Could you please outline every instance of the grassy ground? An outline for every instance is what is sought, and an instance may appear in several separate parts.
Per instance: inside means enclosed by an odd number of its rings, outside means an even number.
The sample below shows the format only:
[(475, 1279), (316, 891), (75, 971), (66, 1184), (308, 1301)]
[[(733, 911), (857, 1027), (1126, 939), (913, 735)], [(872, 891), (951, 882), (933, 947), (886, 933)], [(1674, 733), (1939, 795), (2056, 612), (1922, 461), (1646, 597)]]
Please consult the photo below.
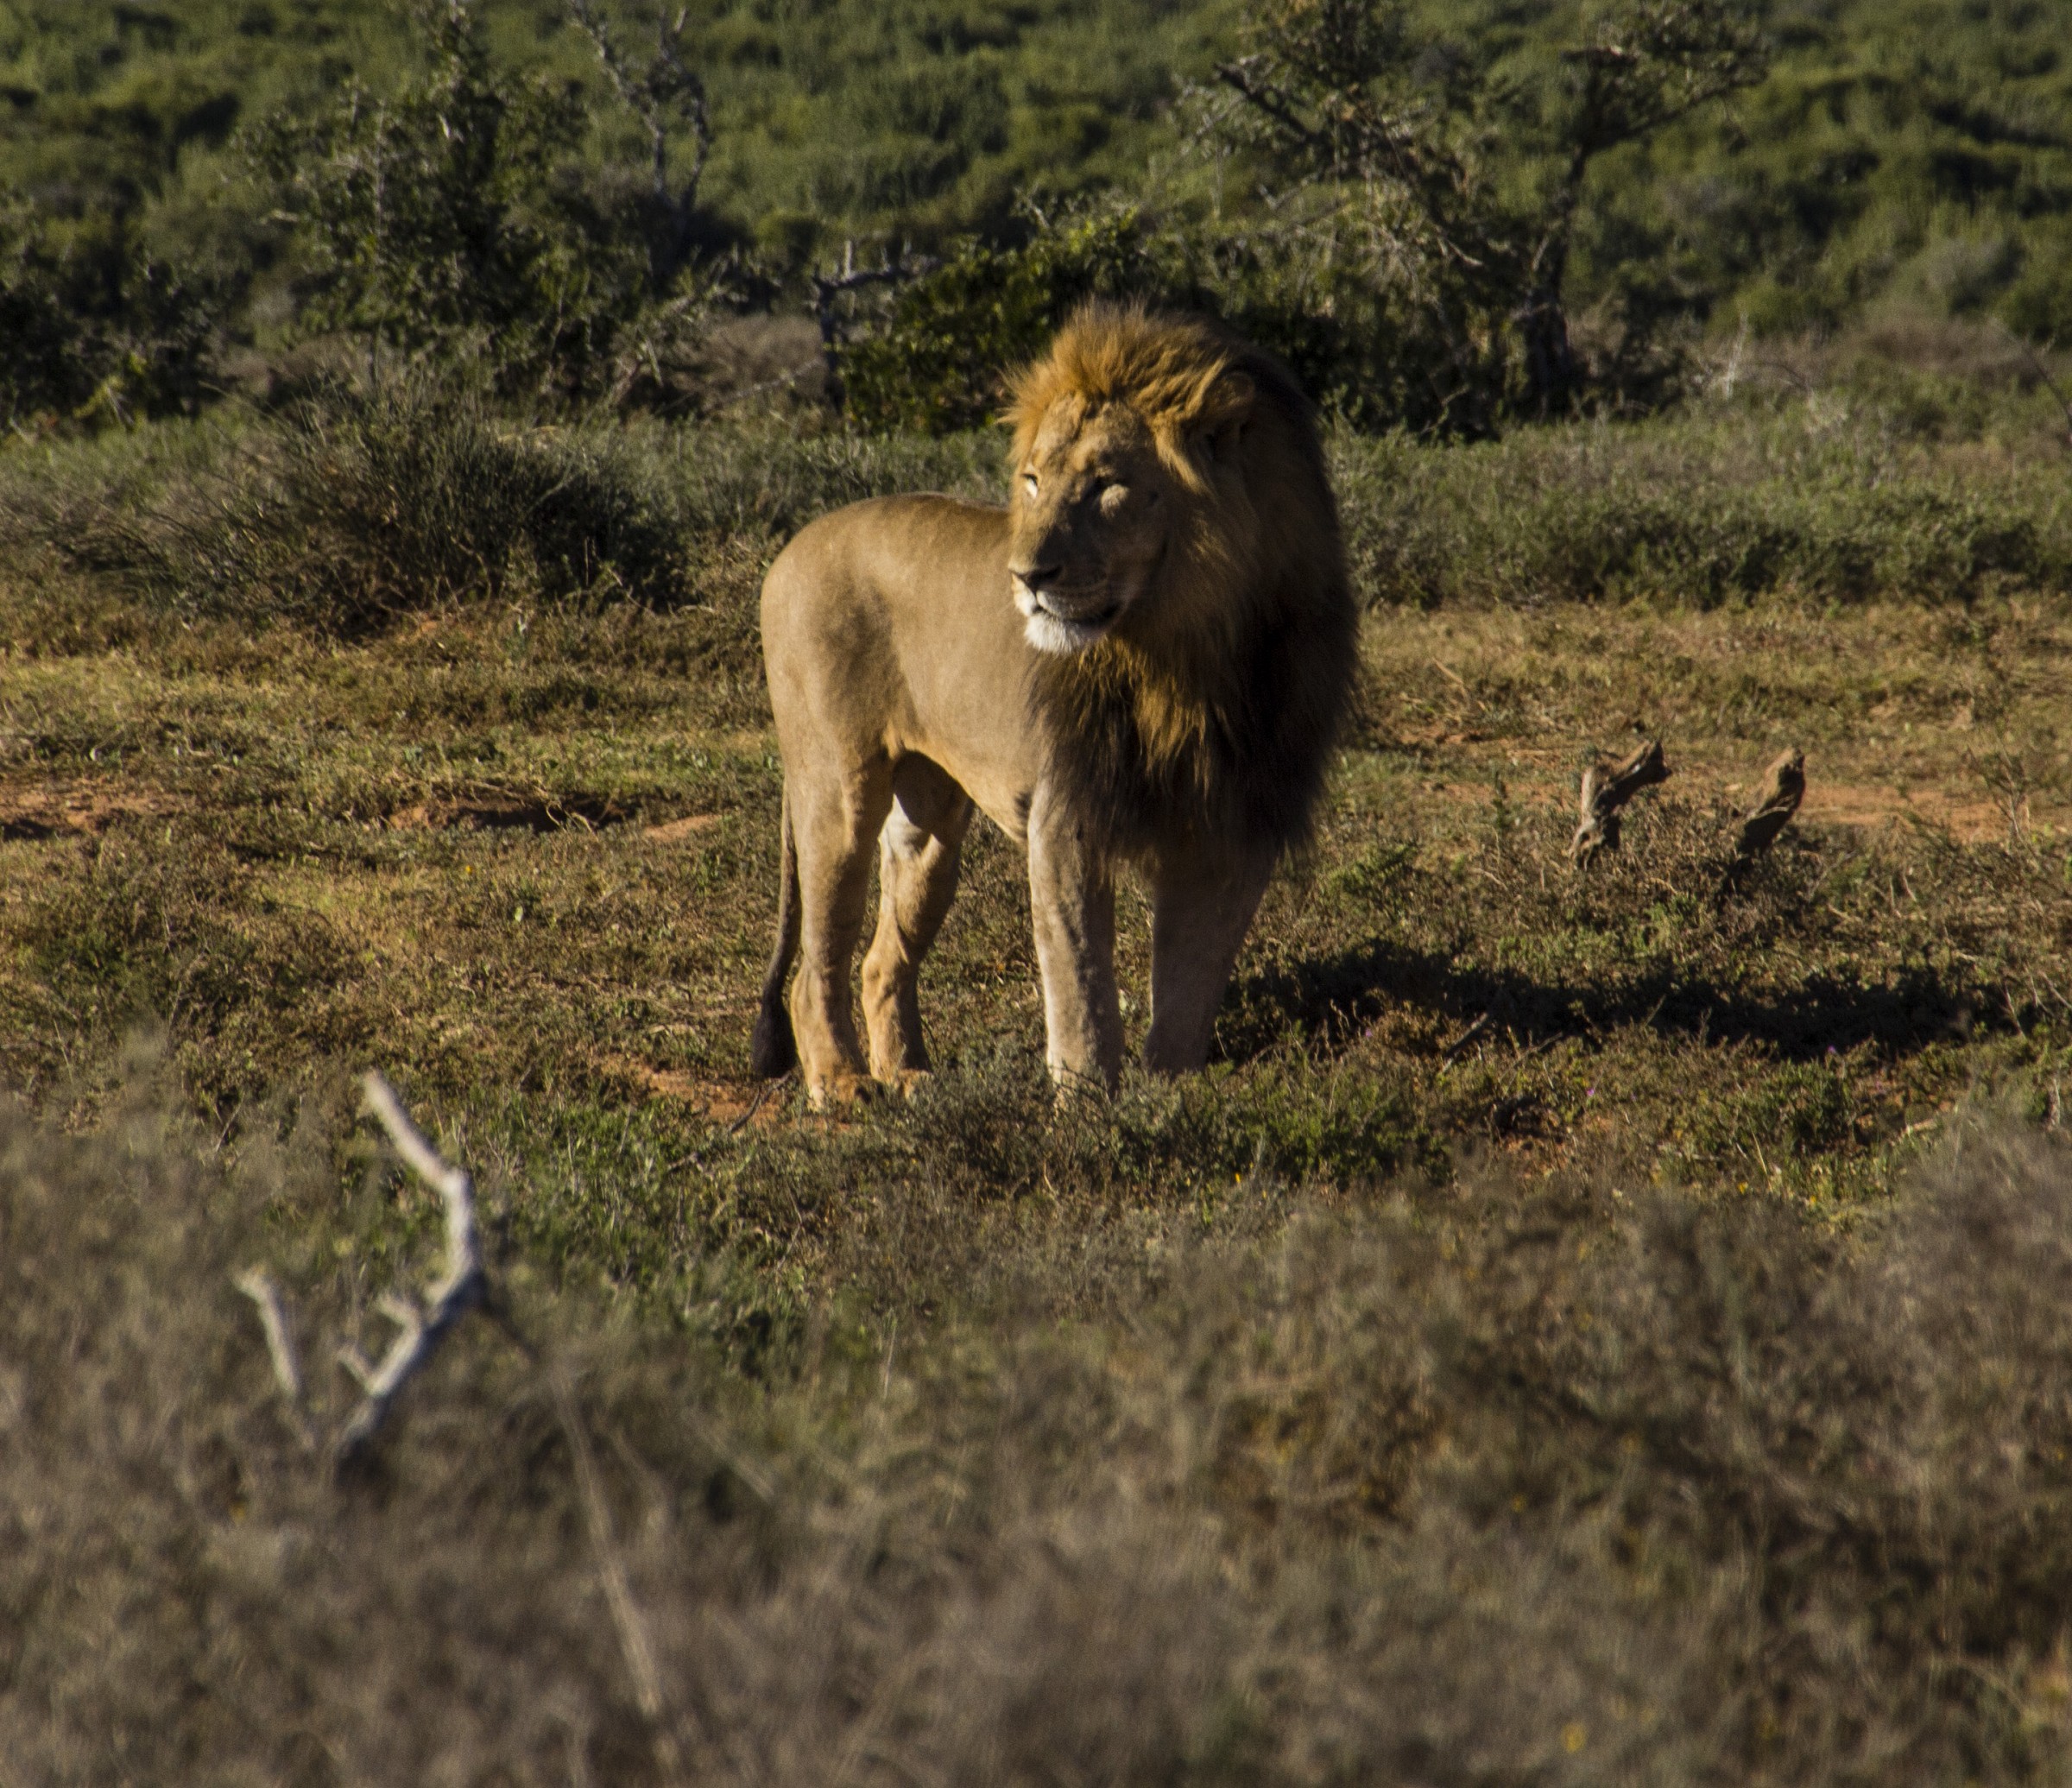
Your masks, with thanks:
[[(1839, 1209), (1885, 1180), (1894, 1148), (1971, 1090), (2054, 1099), (2066, 1013), (2062, 964), (2072, 782), (2060, 701), (2072, 621), (2050, 592), (1937, 602), (1461, 603), (1377, 609), (1365, 631), (1366, 711), (1336, 775), (1317, 854), (1276, 884), (1226, 1007), (1213, 1092), (1138, 1095), (1197, 1179), (1267, 1165), (1345, 1185), (1429, 1171), (1469, 1138), (1548, 1166), (1612, 1138), (1652, 1175), (1727, 1174)], [(919, 1121), (892, 1111), (831, 1128), (800, 1121), (782, 1092), (745, 1128), (744, 1039), (772, 919), (777, 786), (752, 616), (769, 533), (705, 536), (683, 572), (694, 600), (661, 608), (603, 595), (553, 602), (510, 577), (499, 598), (440, 601), (355, 634), (144, 605), (76, 571), (16, 591), (5, 720), (6, 1071), (32, 1092), (99, 1059), (128, 1025), (162, 1020), (187, 1083), (219, 1123), (319, 1064), (379, 1060), (535, 1173), (572, 1146), (646, 1150), (650, 1175), (692, 1148), (709, 1155), (701, 1179), (759, 1177), (827, 1151), (903, 1161)], [(985, 834), (924, 990), (952, 1102), (1039, 1053), (1040, 1027), (1018, 860)], [(550, 1250), (641, 1279), (740, 1214), (707, 1210), (631, 1235), (583, 1193), (574, 1169), (546, 1166), (558, 1191), (521, 1219)], [(1622, 856), (1586, 878), (1563, 858), (1580, 765), (1658, 733), (1676, 775), (1637, 812)], [(1732, 812), (1784, 746), (1808, 752), (1807, 806), (1779, 851), (1735, 888), (1721, 888)], [(673, 1208), (689, 1194), (640, 1174), (617, 1195)], [(1144, 916), (1129, 907), (1122, 951), (1141, 997)], [(817, 1260), (818, 1221), (784, 1245)]]
[[(433, 1226), (351, 1131), (345, 1071), (378, 1063), (483, 1179), (497, 1271), (522, 1319), (586, 1362), (609, 1472), (671, 1673), (678, 1743), (729, 1779), (1335, 1780), (1431, 1772), (1458, 1781), (2020, 1778), (2057, 1755), (2056, 1550), (2020, 1562), (2053, 1494), (2041, 1462), (1980, 1494), (1987, 1456), (2049, 1457), (2062, 1317), (2019, 1345), (1993, 1324), (2056, 1257), (2062, 1158), (2022, 1136), (1949, 1154), (1979, 1109), (2056, 1130), (2072, 1049), (2072, 796), (2061, 450), (1917, 434), (1863, 476), (1800, 467), (1804, 513), (1884, 490), (1889, 536), (1930, 499), (2012, 515), (2029, 557), (1846, 599), (1782, 572), (1753, 593), (1644, 565), (1507, 603), (1472, 595), (1532, 562), (1551, 514), (1660, 502), (1663, 434), (1595, 435), (1447, 456), (1341, 444), (1355, 536), (1459, 543), (1530, 485), (1543, 519), (1452, 555), (1456, 591), (1376, 605), (1362, 637), (1366, 695), (1313, 855), (1273, 888), (1219, 1022), (1219, 1064), (1184, 1087), (1130, 1083), (1112, 1106), (1051, 1110), (1020, 862), (983, 835), (922, 992), (941, 1075), (917, 1099), (824, 1120), (745, 1080), (746, 1035), (774, 910), (777, 789), (752, 616), (761, 565), (800, 511), (881, 484), (985, 483), (986, 444), (522, 444), (646, 483), (664, 552), (639, 600), (616, 563), (572, 591), (525, 529), (476, 542), (446, 587), (364, 584), (407, 471), (347, 530), (311, 494), (382, 465), (363, 436), (298, 474), (295, 447), (170, 433), (8, 470), (12, 560), (0, 578), (0, 1072), (76, 1143), (11, 1118), (0, 1256), (78, 1262), (82, 1308), (135, 1308), (81, 1355), (47, 1288), (0, 1335), (0, 1418), (37, 1436), (0, 1517), (98, 1564), (126, 1521), (155, 1532), (146, 1555), (237, 1558), (153, 1581), (164, 1635), (110, 1663), (82, 1637), (117, 1615), (21, 1571), (0, 1586), (41, 1649), (0, 1652), (0, 1679), (124, 1707), (116, 1725), (284, 1780), (394, 1779), (443, 1759), (468, 1779), (634, 1779), (650, 1767), (654, 1720), (629, 1702), (545, 1391), (488, 1330), (439, 1379), (388, 1470), (394, 1521), (316, 1488), (268, 1405), (248, 1311), (219, 1288), (234, 1259), (279, 1258), (320, 1333), (379, 1332), (366, 1310)], [(1564, 859), (1580, 766), (1658, 734), (1675, 774), (1636, 806), (1620, 855), (1582, 876)], [(59, 1518), (73, 1434), (54, 1381), (80, 1407), (171, 1411), (177, 1470), (121, 1414), (106, 1442), (123, 1497)], [(1769, 411), (1678, 450), (1741, 471), (1684, 503), (1759, 519), (1796, 420)], [(326, 1650), (363, 1627), (404, 1658), (420, 1634), (470, 1712), (449, 1730), (407, 1679), (344, 1692)], [(1730, 883), (1732, 816), (1785, 745), (1806, 752), (1807, 806), (1772, 855)], [(256, 619), (254, 513), (295, 518), (338, 574), (270, 621)], [(57, 1773), (117, 1780), (115, 1751), (0, 1700)], [(248, 1743), (207, 1715), (262, 1652), (281, 1709)], [(520, 1655), (537, 1705), (497, 1728), (496, 1660)], [(1121, 951), (1140, 1029), (1147, 926), (1128, 904)], [(1988, 1337), (1930, 1361), (1920, 1324)], [(123, 1053), (137, 1027), (161, 1028), (160, 1069)], [(711, 1660), (724, 1620), (742, 1647), (734, 1676)], [(990, 1684), (957, 1712), (962, 1658)], [(426, 1605), (437, 1579), (483, 1615)], [(1121, 1660), (1096, 1691), (1082, 1649)]]

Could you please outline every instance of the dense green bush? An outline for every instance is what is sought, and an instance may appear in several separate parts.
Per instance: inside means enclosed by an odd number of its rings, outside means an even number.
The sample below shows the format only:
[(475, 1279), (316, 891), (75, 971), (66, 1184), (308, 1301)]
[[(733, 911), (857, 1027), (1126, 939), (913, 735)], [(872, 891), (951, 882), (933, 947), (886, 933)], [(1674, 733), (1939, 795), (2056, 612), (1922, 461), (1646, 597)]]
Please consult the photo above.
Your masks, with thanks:
[(30, 206), (0, 204), (0, 422), (117, 421), (192, 413), (217, 392), (216, 295), (148, 255), (119, 227), (87, 237), (53, 230)]
[(1039, 222), (1027, 243), (1005, 248), (971, 239), (959, 243), (944, 263), (900, 292), (883, 325), (844, 349), (840, 360), (848, 413), (864, 429), (939, 433), (970, 428), (989, 420), (1001, 408), (1006, 373), (1038, 355), (1060, 322), (1076, 306), (1094, 296), (1181, 304), (1198, 300), (1181, 250), (1172, 238), (1147, 231), (1134, 212), (1121, 212), (1079, 218), (1053, 228)]
[(344, 331), (405, 351), (438, 348), (445, 357), (471, 348), (507, 385), (582, 389), (595, 383), (618, 332), (646, 296), (648, 262), (632, 232), (612, 229), (565, 173), (589, 124), (576, 95), (502, 79), (493, 68), (476, 13), (469, 4), (420, 5), (429, 61), (425, 74), (384, 99), (352, 85), (315, 113), (278, 111), (251, 133), (248, 153), (280, 195), (299, 250), (300, 327), (313, 332)]
[(1012, 245), (964, 240), (942, 265), (903, 287), (885, 314), (841, 353), (848, 419), (867, 430), (938, 433), (976, 426), (997, 414), (1011, 370), (1039, 353), (1055, 329), (1079, 304), (1096, 296), (1220, 316), (1241, 333), (1279, 354), (1323, 410), (1354, 426), (1458, 433), (1454, 389), (1433, 370), (1444, 362), (1443, 344), (1428, 316), (1402, 292), (1363, 278), (1355, 268), (1317, 259), (1283, 238), (1163, 217), (1135, 206), (1110, 206), (1028, 220), (1025, 240)]
[(1576, 237), (1596, 165), (1621, 148), (1640, 145), (1766, 77), (1770, 55), (1757, 9), (1742, 0), (1611, 0), (1578, 13), (1550, 9), (1530, 35), (1507, 28), (1494, 18), (1416, 8), (1398, 0), (1275, 0), (1253, 20), (1239, 54), (1215, 71), (1225, 104), (1209, 111), (1212, 131), (1260, 166), (1272, 208), (1257, 226), (1349, 266), (1357, 281), (1392, 295), (1395, 312), (1428, 317), (1427, 376), (1443, 392), (1442, 416), (1458, 433), (1483, 436), (1513, 417), (1548, 418), (1610, 399), (1628, 406), (1645, 388), (1670, 382), (1654, 334), (1675, 304), (1648, 303), (1624, 256), (1605, 266), (1615, 336), (1603, 353), (1580, 353), (1571, 327)]

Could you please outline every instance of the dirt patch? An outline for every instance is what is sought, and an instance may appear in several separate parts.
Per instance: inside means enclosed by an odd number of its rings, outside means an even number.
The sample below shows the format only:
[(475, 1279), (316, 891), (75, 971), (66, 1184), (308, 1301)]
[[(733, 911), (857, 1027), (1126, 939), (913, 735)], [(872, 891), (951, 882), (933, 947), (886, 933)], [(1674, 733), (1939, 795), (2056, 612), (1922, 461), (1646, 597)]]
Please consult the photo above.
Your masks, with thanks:
[(603, 1065), (646, 1089), (652, 1096), (685, 1101), (713, 1122), (767, 1129), (779, 1123), (786, 1108), (783, 1082), (756, 1083), (704, 1079), (685, 1071), (657, 1068), (627, 1057), (610, 1057)]
[(540, 834), (572, 830), (596, 831), (626, 822), (631, 814), (609, 797), (582, 793), (553, 793), (485, 790), (433, 798), (395, 810), (382, 822), (390, 830), (455, 829), (467, 831), (521, 830)]
[(0, 840), (34, 840), (60, 835), (95, 837), (124, 819), (161, 818), (184, 810), (190, 804), (171, 793), (100, 782), (49, 783), (0, 787)]
[(694, 813), (667, 821), (648, 825), (643, 829), (643, 837), (657, 842), (674, 842), (709, 830), (718, 825), (719, 816), (714, 813)]
[[(2006, 841), (2010, 829), (2008, 809), (1999, 803), (1974, 797), (1961, 799), (1935, 787), (1898, 789), (1854, 784), (1818, 784), (1810, 776), (1800, 818), (1815, 822), (1870, 828), (1915, 821), (1947, 831), (1960, 843), (1976, 843)], [(2031, 807), (2025, 801), (2018, 812), (2023, 827), (2063, 825), (2072, 814)]]

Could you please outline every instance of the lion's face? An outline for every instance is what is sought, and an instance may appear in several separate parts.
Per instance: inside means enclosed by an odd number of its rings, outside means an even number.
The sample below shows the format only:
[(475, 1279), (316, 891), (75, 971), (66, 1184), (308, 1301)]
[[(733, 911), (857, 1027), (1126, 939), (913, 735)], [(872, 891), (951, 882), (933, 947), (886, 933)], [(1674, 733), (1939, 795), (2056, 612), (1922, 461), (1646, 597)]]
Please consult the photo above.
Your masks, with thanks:
[(1147, 426), (1131, 409), (1107, 404), (1087, 414), (1076, 401), (1055, 404), (1036, 431), (1015, 469), (1009, 520), (1009, 565), (1013, 598), (1025, 619), (1026, 637), (1039, 650), (1064, 654), (1083, 650), (1114, 629), (1145, 593), (1165, 553), (1177, 493)]

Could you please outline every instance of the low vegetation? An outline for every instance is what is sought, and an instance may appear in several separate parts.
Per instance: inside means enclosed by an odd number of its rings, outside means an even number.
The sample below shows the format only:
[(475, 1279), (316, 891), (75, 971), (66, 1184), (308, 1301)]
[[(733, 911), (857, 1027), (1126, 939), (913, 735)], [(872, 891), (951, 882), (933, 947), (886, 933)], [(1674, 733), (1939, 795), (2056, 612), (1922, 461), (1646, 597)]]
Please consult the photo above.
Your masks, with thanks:
[[(629, 1324), (597, 1291), (546, 1291), (510, 1252), (502, 1312), (458, 1331), (368, 1475), (333, 1487), (279, 1393), (231, 1273), (260, 1253), (291, 1267), (294, 1337), (310, 1361), (372, 1327), (364, 1301), (398, 1277), (425, 1213), (313, 1093), (286, 1142), (249, 1144), (226, 1173), (210, 1134), (165, 1118), (147, 1061), (116, 1092), (96, 1134), (63, 1137), (12, 1111), (0, 1128), (0, 1739), (28, 1779), (118, 1782), (136, 1771), (256, 1780), (1178, 1781), (1906, 1782), (2048, 1779), (2066, 1752), (2064, 1406), (2072, 1178), (2062, 1144), (1962, 1126), (1848, 1245), (1772, 1200), (1692, 1197), (1608, 1166), (1523, 1182), (1494, 1164), (1395, 1194), (1297, 1191), (1262, 1172), (1210, 1207), (1152, 1166), (1104, 1225), (1052, 1190), (980, 1202), (922, 1171), (868, 1195), (907, 1276), (957, 1260), (976, 1296), (925, 1325), (862, 1320), (872, 1269), (755, 1367), (677, 1327)], [(319, 1374), (317, 1414), (342, 1400)]]
[[(123, 1780), (139, 1766), (256, 1779), (1499, 1781), (2037, 1779), (2064, 1758), (2062, 1373), (2072, 793), (2061, 699), (2072, 633), (2061, 421), (2043, 388), (1809, 363), (1664, 420), (1443, 448), (1334, 437), (1364, 602), (1363, 698), (1313, 853), (1271, 891), (1200, 1080), (1058, 1106), (1048, 1091), (1020, 862), (985, 834), (923, 993), (941, 1073), (916, 1096), (824, 1119), (745, 1077), (746, 1035), (772, 919), (778, 782), (753, 621), (761, 566), (805, 515), (875, 489), (994, 489), (997, 442), (788, 429), (533, 428), (407, 377), (11, 455), (1, 464), (0, 1068), (24, 1100), (0, 1125), (0, 1754), (31, 1779)], [(406, 1398), (366, 1472), (338, 1484), (306, 1440), (346, 1406), (334, 1347), (382, 1344), (381, 1293), (425, 1277), (437, 1213), (353, 1121), (349, 1071), (373, 1063), (478, 1177), (497, 1307), (465, 1323)], [(1567, 860), (1578, 768), (1641, 730), (1665, 740), (1671, 779), (1628, 807), (1621, 847), (1580, 873)], [(1805, 752), (1806, 804), (1772, 850), (1736, 869), (1737, 818), (1787, 745)], [(261, 1263), (281, 1277), (309, 1390), (290, 1412), (235, 1272)], [(1129, 907), (1121, 957), (1140, 1002), (1147, 938)]]
[[(2072, 560), (2063, 59), (2047, 8), (1929, 0), (1753, 16), (1725, 0), (1540, 9), (1294, 0), (1258, 12), (1110, 0), (708, 7), (695, 21), (618, 0), (0, 4), (0, 1782), (2013, 1783), (2056, 1779), (2072, 1760), (2072, 1575), (2064, 1488), (2072, 1048)], [(762, 568), (812, 515), (882, 490), (998, 491), (997, 376), (1089, 291), (1203, 306), (1284, 351), (1322, 402), (1362, 610), (1359, 701), (1312, 850), (1271, 888), (1199, 1078), (1060, 1102), (1048, 1085), (1020, 860), (982, 827), (921, 995), (938, 1072), (915, 1093), (824, 1116), (747, 1073), (747, 1034), (773, 926), (780, 782), (755, 627)], [(439, 1214), (355, 1112), (370, 1065), (476, 1177), (490, 1284), (350, 1473), (323, 1448), (356, 1393), (332, 1359), (387, 1342), (384, 1297), (435, 1272)], [(1669, 766), (1584, 869), (1570, 859), (1579, 772), (1659, 738)], [(1804, 802), (1753, 859), (1735, 851), (1767, 768), (1798, 750)], [(277, 1279), (305, 1387), (287, 1399), (239, 1275)], [(1119, 951), (1133, 1038), (1145, 1027), (1146, 918), (1126, 900)]]

